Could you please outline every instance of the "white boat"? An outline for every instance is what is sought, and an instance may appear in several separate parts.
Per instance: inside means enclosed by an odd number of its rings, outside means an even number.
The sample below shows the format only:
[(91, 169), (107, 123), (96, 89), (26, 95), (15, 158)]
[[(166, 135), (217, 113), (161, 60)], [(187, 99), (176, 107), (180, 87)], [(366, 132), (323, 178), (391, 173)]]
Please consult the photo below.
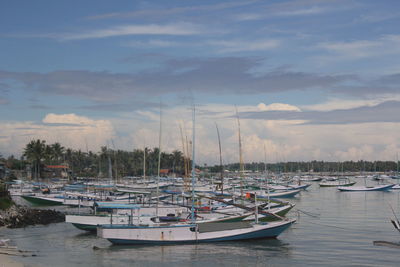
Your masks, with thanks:
[(343, 187), (341, 186), (336, 188), (340, 191), (352, 192), (361, 191), (386, 191), (391, 189), (394, 185), (395, 184), (387, 184), (389, 185), (385, 185), (367, 186), (352, 186)]
[[(256, 192), (258, 200), (267, 200), (270, 198), (291, 198), (295, 196), (301, 192), (301, 189), (296, 189), (298, 190), (290, 190), (279, 192), (275, 192), (269, 193), (263, 190), (246, 191), (245, 196), (248, 199), (254, 199), (254, 195)], [(240, 193), (237, 193), (237, 192), (233, 194), (239, 197), (240, 197)]]
[[(141, 207), (135, 204), (118, 203), (112, 202), (96, 202), (94, 206), (95, 210), (95, 214), (76, 214), (66, 215), (65, 221), (72, 224), (79, 229), (89, 231), (96, 231), (96, 227), (99, 225), (108, 224), (124, 224), (147, 225), (154, 224), (153, 218), (155, 217), (156, 211), (156, 207)], [(181, 214), (185, 213), (187, 209), (176, 206), (159, 206), (158, 211), (160, 215), (165, 216), (169, 215), (179, 219)], [(97, 211), (105, 210), (109, 213), (102, 213)]]
[[(130, 224), (124, 225), (102, 225), (97, 228), (97, 235), (108, 240), (114, 244), (158, 244), (181, 243), (215, 242), (220, 241), (229, 241), (260, 238), (276, 237), (281, 233), (292, 225), (296, 221), (287, 219), (279, 221), (267, 223), (258, 223), (258, 210), (257, 201), (255, 201), (255, 211), (256, 219), (254, 223), (246, 222), (226, 222), (196, 223), (194, 203), (195, 196), (194, 192), (195, 182), (195, 168), (192, 168), (192, 190), (191, 223), (159, 224), (143, 226)], [(193, 108), (193, 125), (192, 162), (192, 166), (195, 166), (195, 111)]]
[(297, 184), (299, 185), (293, 184), (289, 184), (287, 185), (269, 185), (268, 187), (273, 190), (286, 190), (284, 191), (292, 190), (303, 189), (307, 189), (312, 184)]
[(331, 181), (326, 181), (328, 180), (323, 181), (320, 183), (319, 184), (320, 187), (343, 187), (352, 186), (357, 183), (354, 181), (350, 181), (350, 179), (346, 178), (338, 178), (337, 180)]
[(229, 241), (264, 238), (274, 238), (290, 227), (296, 221), (294, 220), (288, 220), (259, 224), (246, 222), (220, 223), (184, 224), (164, 225), (160, 224), (152, 226), (112, 225), (103, 225), (98, 227), (97, 231), (97, 235), (108, 240), (113, 244), (122, 245), (145, 244), (159, 244), (182, 243), (191, 243), (210, 242)]

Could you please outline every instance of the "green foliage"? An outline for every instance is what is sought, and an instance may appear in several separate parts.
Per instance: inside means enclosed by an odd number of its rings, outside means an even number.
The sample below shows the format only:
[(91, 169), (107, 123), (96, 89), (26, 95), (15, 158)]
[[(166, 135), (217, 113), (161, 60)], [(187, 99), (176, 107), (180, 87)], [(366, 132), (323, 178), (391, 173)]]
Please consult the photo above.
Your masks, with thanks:
[[(112, 167), (112, 174), (113, 178), (127, 176), (139, 176), (143, 175), (144, 157), (144, 151), (141, 149), (134, 149), (133, 151), (115, 150), (102, 146), (99, 152), (75, 150), (69, 148), (65, 148), (59, 143), (47, 145), (45, 140), (33, 140), (27, 144), (24, 150), (24, 158), (18, 160), (11, 156), (7, 161), (7, 165), (14, 169), (24, 169), (28, 161), (31, 165), (34, 177), (39, 177), (43, 166), (42, 163), (52, 165), (67, 164), (75, 177), (108, 177), (110, 162)], [(261, 172), (265, 170), (276, 172), (307, 172), (312, 170), (315, 172), (344, 172), (349, 171), (353, 172), (374, 171), (385, 172), (397, 170), (397, 163), (393, 161), (379, 161), (371, 162), (362, 160), (358, 161), (330, 162), (320, 161), (313, 161), (307, 162), (287, 162), (271, 163), (265, 164), (261, 162), (245, 163), (245, 170)], [(184, 160), (184, 154), (180, 151), (176, 150), (171, 153), (161, 152), (161, 169), (168, 168), (179, 175), (183, 175), (185, 171)], [(158, 157), (159, 151), (157, 147), (152, 149), (145, 147), (146, 161), (146, 175), (157, 175), (158, 171)], [(234, 171), (239, 171), (239, 163), (225, 164), (222, 169)], [(211, 172), (216, 173), (220, 172), (221, 168), (219, 165), (204, 167), (208, 168)]]
[[(34, 178), (39, 177), (43, 168), (43, 164), (52, 165), (67, 164), (72, 171), (74, 176), (83, 177), (108, 177), (110, 162), (112, 167), (112, 177), (137, 176), (143, 175), (144, 157), (144, 151), (139, 149), (131, 151), (113, 150), (103, 146), (98, 153), (90, 151), (84, 152), (80, 150), (74, 150), (69, 148), (65, 148), (59, 143), (47, 145), (45, 140), (34, 140), (27, 144), (24, 150), (24, 156), (31, 165), (32, 171)], [(184, 165), (183, 153), (179, 151), (174, 151), (170, 153), (161, 152), (161, 163), (160, 168), (165, 168), (172, 169), (175, 173), (182, 174), (184, 171)], [(158, 160), (159, 148), (145, 148), (146, 156), (146, 175), (156, 175), (158, 172)], [(17, 166), (26, 166), (22, 163), (27, 161), (15, 160), (11, 168), (16, 169)]]
[(0, 183), (0, 210), (5, 210), (12, 206), (14, 204), (7, 190), (6, 189), (5, 185), (2, 183)]

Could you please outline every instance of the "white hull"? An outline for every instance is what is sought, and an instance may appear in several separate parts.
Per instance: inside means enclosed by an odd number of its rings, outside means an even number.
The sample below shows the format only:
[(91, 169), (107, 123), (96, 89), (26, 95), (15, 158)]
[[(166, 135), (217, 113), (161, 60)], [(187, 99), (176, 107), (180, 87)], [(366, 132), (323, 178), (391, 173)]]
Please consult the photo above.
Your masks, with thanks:
[(244, 222), (230, 223), (215, 223), (193, 224), (178, 224), (167, 226), (153, 226), (149, 227), (104, 225), (97, 228), (97, 236), (104, 238), (115, 244), (156, 244), (206, 242), (228, 241), (261, 238), (273, 238), (277, 236), (292, 225), (296, 220), (288, 220), (263, 224), (252, 224)]

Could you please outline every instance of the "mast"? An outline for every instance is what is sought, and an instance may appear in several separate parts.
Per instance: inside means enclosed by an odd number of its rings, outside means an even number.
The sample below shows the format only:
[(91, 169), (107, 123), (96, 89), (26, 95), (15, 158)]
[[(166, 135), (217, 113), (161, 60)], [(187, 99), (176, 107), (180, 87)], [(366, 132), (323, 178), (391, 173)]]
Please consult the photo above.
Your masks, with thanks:
[(114, 152), (113, 150), (114, 158), (114, 167), (115, 179), (115, 183), (118, 183), (118, 167), (117, 156), (116, 149), (112, 138), (111, 141), (113, 146)]
[(188, 163), (187, 147), (186, 149), (187, 141), (186, 143), (184, 137), (183, 133), (182, 126), (183, 125), (179, 124), (180, 131), (182, 144), (183, 153), (184, 165), (184, 191), (187, 191), (189, 187), (189, 184), (187, 180), (188, 174), (188, 166), (187, 161)]
[(143, 161), (143, 180), (145, 180), (146, 176), (146, 146), (144, 146), (143, 155), (144, 160)]
[(162, 116), (161, 101), (160, 104), (160, 117), (159, 134), (159, 145), (158, 162), (158, 170), (157, 181), (156, 198), (157, 198), (156, 203), (156, 217), (158, 217), (158, 213), (159, 195), (159, 184), (160, 174), (161, 156), (161, 145), (162, 127)]
[(191, 219), (192, 223), (194, 223), (196, 218), (195, 217), (194, 211), (195, 211), (194, 207), (195, 195), (194, 191), (195, 183), (195, 104), (193, 104), (192, 118), (193, 120), (192, 141), (192, 200), (191, 215)]
[(237, 120), (238, 126), (238, 131), (239, 147), (240, 165), (240, 193), (242, 201), (243, 201), (243, 174), (244, 170), (242, 152), (242, 144), (241, 139), (240, 122), (237, 107), (235, 106)]
[[(268, 198), (267, 196), (268, 204), (268, 209), (269, 211), (271, 207), (270, 196), (270, 190), (268, 181), (267, 172), (267, 163), (266, 165), (267, 160), (266, 153), (266, 148), (264, 143), (264, 169), (266, 181), (267, 187), (267, 194)], [(258, 218), (257, 221), (256, 223), (258, 223)], [(255, 197), (256, 199), (256, 194)]]
[(109, 150), (107, 148), (108, 164), (108, 175), (112, 182), (113, 177), (112, 172), (112, 166), (110, 154)]
[(220, 186), (221, 192), (223, 195), (223, 174), (222, 157), (222, 151), (221, 146), (220, 135), (217, 123), (215, 123), (217, 132), (218, 139), (219, 145), (220, 164)]

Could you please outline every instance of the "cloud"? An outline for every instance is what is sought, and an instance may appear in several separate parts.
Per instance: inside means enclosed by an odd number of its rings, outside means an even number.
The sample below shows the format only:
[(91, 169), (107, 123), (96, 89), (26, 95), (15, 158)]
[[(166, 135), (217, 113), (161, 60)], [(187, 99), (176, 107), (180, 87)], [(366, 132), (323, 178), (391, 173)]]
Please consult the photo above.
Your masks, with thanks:
[(304, 121), (302, 124), (313, 124), (317, 125), (328, 124), (346, 124), (382, 122), (392, 122), (399, 123), (400, 119), (397, 115), (400, 111), (400, 101), (388, 101), (374, 106), (366, 106), (349, 109), (325, 111), (302, 111), (304, 112), (281, 111), (245, 112), (241, 114), (242, 117), (248, 119), (275, 120), (281, 120)]
[(124, 43), (124, 46), (129, 47), (171, 47), (180, 46), (183, 44), (178, 42), (163, 40), (150, 40), (146, 41), (131, 41)]
[(17, 87), (31, 92), (35, 90), (46, 95), (61, 95), (87, 99), (102, 102), (114, 102), (123, 99), (164, 95), (185, 92), (189, 89), (201, 93), (222, 94), (220, 93), (249, 94), (280, 92), (299, 90), (319, 89), (324, 90), (355, 78), (350, 75), (325, 75), (313, 73), (297, 72), (281, 69), (265, 72), (254, 72), (262, 63), (262, 59), (239, 57), (222, 57), (218, 58), (200, 59), (194, 58), (174, 60), (170, 59), (163, 61), (160, 66), (149, 71), (134, 73), (121, 73), (78, 71), (55, 71), (47, 73), (19, 72), (12, 72), (0, 71), (0, 80), (12, 80), (21, 86)]
[(256, 106), (258, 107), (260, 111), (301, 111), (300, 108), (297, 107), (292, 105), (281, 103), (274, 103), (267, 105), (263, 104), (265, 103), (261, 103)]
[(279, 47), (281, 41), (277, 40), (257, 40), (245, 41), (235, 40), (231, 40), (229, 41), (211, 41), (207, 42), (207, 45), (215, 46), (220, 47), (217, 52), (227, 53), (247, 51), (261, 51), (270, 50)]
[(74, 114), (56, 114), (50, 113), (43, 118), (42, 123), (30, 121), (16, 122), (0, 122), (4, 138), (0, 139), (0, 151), (5, 154), (21, 155), (26, 144), (32, 140), (37, 139), (47, 140), (47, 143), (59, 142), (63, 145), (75, 149), (84, 149), (87, 145), (90, 150), (99, 151), (100, 147), (106, 145), (108, 140), (115, 138), (115, 131), (113, 126), (109, 120), (95, 120), (87, 117)]
[(164, 8), (146, 9), (139, 10), (127, 12), (116, 12), (105, 14), (96, 15), (88, 17), (88, 19), (98, 20), (99, 19), (124, 18), (146, 18), (150, 17), (154, 19), (162, 17), (168, 17), (179, 14), (191, 14), (194, 12), (202, 12), (200, 11), (208, 12), (217, 11), (226, 9), (235, 8), (248, 5), (258, 2), (259, 1), (236, 1), (238, 2), (220, 3), (212, 4), (208, 5), (190, 6), (175, 7), (171, 6), (165, 7)]
[(351, 60), (382, 56), (385, 55), (396, 55), (400, 53), (400, 35), (384, 35), (374, 40), (359, 40), (344, 42), (327, 42), (319, 43), (315, 48), (324, 50), (330, 53), (333, 57), (323, 57), (327, 60)]
[(375, 96), (371, 98), (363, 98), (359, 99), (351, 98), (350, 99), (346, 98), (330, 98), (326, 101), (321, 103), (314, 104), (301, 106), (302, 110), (315, 111), (326, 111), (350, 109), (366, 106), (375, 106), (382, 103), (389, 101), (400, 101), (400, 95), (387, 95), (386, 94), (379, 96)]
[(345, 86), (341, 86), (335, 89), (333, 92), (338, 93), (360, 97), (359, 96), (369, 97), (372, 98), (376, 98), (376, 96), (385, 97), (398, 97), (400, 94), (400, 88), (399, 84), (400, 80), (400, 73), (393, 73), (395, 74), (385, 75), (381, 76), (374, 79), (366, 79), (362, 81), (360, 80), (358, 84), (354, 85)]
[(320, 14), (324, 13), (328, 10), (326, 8), (315, 6), (311, 6), (311, 7), (300, 9), (296, 9), (283, 11), (276, 13), (276, 16), (304, 16)]
[(59, 39), (64, 40), (73, 40), (92, 39), (112, 37), (118, 36), (137, 35), (192, 35), (201, 33), (200, 27), (189, 23), (175, 23), (177, 24), (161, 25), (154, 24), (146, 25), (128, 25), (116, 26), (104, 29), (88, 31), (87, 32), (79, 33), (65, 34), (57, 35)]

